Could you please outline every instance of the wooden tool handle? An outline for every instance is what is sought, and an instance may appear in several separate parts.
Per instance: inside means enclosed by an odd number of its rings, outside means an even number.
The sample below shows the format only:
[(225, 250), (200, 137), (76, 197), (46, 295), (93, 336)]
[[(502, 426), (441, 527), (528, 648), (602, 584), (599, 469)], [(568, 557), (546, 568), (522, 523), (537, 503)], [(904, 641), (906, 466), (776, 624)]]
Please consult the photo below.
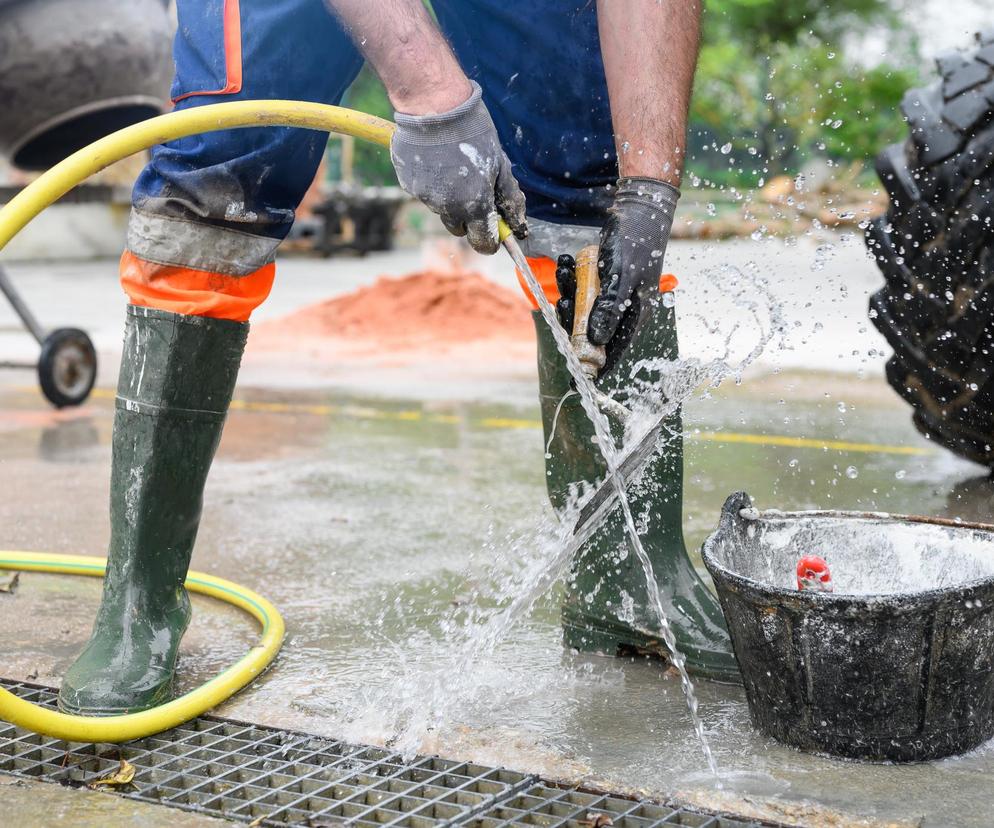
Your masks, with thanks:
[(581, 249), (576, 258), (576, 285), (574, 321), (571, 341), (575, 352), (588, 374), (594, 379), (605, 363), (606, 357), (603, 346), (597, 346), (590, 342), (587, 336), (588, 319), (594, 303), (600, 291), (598, 268), (599, 248), (595, 245), (590, 245)]
[(576, 336), (586, 334), (589, 315), (600, 289), (599, 277), (597, 264), (598, 260), (598, 248), (595, 244), (585, 247), (577, 254), (575, 271), (576, 285), (574, 322), (572, 334)]

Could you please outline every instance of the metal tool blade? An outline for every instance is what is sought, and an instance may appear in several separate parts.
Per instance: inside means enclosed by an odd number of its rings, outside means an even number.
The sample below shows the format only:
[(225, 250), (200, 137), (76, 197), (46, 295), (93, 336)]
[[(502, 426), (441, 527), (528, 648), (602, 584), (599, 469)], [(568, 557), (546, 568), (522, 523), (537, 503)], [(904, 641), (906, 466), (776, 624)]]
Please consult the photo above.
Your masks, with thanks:
[(570, 546), (573, 551), (588, 540), (604, 518), (612, 511), (617, 502), (619, 485), (622, 490), (626, 490), (629, 482), (635, 478), (655, 452), (660, 438), (665, 430), (669, 415), (661, 416), (631, 450), (625, 453), (618, 465), (618, 481), (609, 475), (602, 481), (580, 509), (580, 513), (573, 530)]
[[(583, 505), (568, 545), (568, 554), (572, 555), (590, 536), (615, 506), (618, 496), (618, 488), (613, 477), (607, 476)], [(660, 437), (665, 428), (668, 415), (664, 415), (652, 426), (632, 449), (625, 454), (618, 465), (619, 484), (622, 490), (626, 489), (629, 481), (636, 476), (654, 452)], [(547, 320), (555, 318), (555, 312), (538, 283), (520, 247), (514, 237), (504, 224), (501, 234), (502, 243), (516, 265), (524, 276), (530, 290)], [(628, 410), (604, 394), (600, 396), (621, 410), (623, 420), (629, 415)]]

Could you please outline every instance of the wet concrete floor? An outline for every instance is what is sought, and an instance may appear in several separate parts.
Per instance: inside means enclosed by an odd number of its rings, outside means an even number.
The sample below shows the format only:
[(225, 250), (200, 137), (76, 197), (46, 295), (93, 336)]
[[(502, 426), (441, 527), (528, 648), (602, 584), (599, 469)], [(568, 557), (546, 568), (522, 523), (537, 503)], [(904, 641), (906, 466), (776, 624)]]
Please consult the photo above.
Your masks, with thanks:
[[(926, 825), (989, 826), (989, 787), (994, 751), (989, 744), (960, 759), (903, 767), (843, 762), (791, 751), (753, 733), (742, 690), (699, 682), (701, 712), (725, 781), (716, 793), (691, 729), (678, 682), (653, 661), (572, 656), (560, 646), (557, 592), (545, 596), (491, 651), (479, 651), (463, 671), (468, 635), (525, 585), (528, 572), (546, 556), (551, 516), (545, 497), (541, 433), (533, 379), (517, 370), (475, 401), (460, 393), (396, 394), (307, 382), (262, 383), (249, 361), (210, 481), (194, 567), (245, 583), (275, 601), (285, 615), (290, 635), (275, 668), (218, 713), (367, 743), (417, 739), (419, 749), (572, 779), (595, 780), (698, 802), (752, 803), (788, 817), (798, 802), (856, 816)], [(914, 431), (904, 405), (883, 385), (872, 356), (835, 374), (787, 365), (778, 373), (758, 372), (687, 406), (686, 521), (688, 545), (695, 550), (714, 525), (722, 501), (733, 490), (747, 489), (762, 507), (874, 509), (989, 520), (994, 489), (981, 470), (936, 449)], [(25, 375), (7, 374), (0, 380), (0, 520), (3, 548), (104, 554), (113, 374), (105, 371), (96, 396), (80, 411), (51, 412)], [(26, 573), (14, 595), (0, 594), (4, 677), (54, 684), (85, 640), (99, 595), (98, 582)], [(235, 612), (196, 598), (196, 618), (184, 644), (181, 668), (184, 687), (204, 680), (250, 645), (255, 630)], [(71, 807), (40, 791), (36, 807)]]

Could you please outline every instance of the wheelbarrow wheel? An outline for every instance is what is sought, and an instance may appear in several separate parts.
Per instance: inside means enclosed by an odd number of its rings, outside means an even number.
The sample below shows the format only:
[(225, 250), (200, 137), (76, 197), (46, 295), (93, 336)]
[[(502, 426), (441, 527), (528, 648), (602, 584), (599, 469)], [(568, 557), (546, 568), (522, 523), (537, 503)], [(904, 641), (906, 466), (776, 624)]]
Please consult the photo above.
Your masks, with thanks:
[(72, 328), (61, 328), (50, 333), (43, 342), (37, 368), (40, 387), (45, 397), (57, 408), (77, 406), (83, 403), (89, 395), (95, 382), (97, 371), (97, 355), (91, 339), (84, 331)]
[(870, 317), (895, 351), (885, 371), (890, 385), (914, 407), (914, 425), (934, 442), (967, 459), (994, 469), (994, 196), (994, 119), (994, 30), (978, 36), (979, 48), (973, 53), (952, 52), (937, 59), (941, 80), (932, 86), (907, 92), (901, 106), (910, 128), (909, 141), (889, 147), (879, 155), (875, 166), (889, 197), (889, 211), (867, 228), (867, 243), (885, 277), (885, 286), (870, 299)]

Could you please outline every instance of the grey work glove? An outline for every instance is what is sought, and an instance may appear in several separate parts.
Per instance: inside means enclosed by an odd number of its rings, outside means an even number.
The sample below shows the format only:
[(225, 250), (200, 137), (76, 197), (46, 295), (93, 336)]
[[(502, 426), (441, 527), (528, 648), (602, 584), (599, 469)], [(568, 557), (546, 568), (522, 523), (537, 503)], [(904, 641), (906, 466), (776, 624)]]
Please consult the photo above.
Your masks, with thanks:
[(497, 221), (500, 213), (518, 239), (527, 237), (525, 199), (512, 174), (510, 161), (502, 149), (492, 120), (483, 102), (480, 86), (472, 81), (473, 93), (467, 101), (448, 112), (436, 115), (418, 116), (396, 113), (397, 128), (391, 140), (391, 156), (401, 187), (440, 216), (447, 229), (456, 236), (467, 236), (471, 246), (480, 253), (491, 254), (499, 249)]
[(596, 300), (588, 322), (588, 338), (596, 345), (606, 345), (616, 334), (629, 336), (638, 319), (643, 300), (658, 291), (664, 254), (670, 235), (674, 213), (680, 192), (676, 187), (657, 179), (632, 177), (619, 179), (614, 202), (601, 232), (599, 262), (600, 294)]

